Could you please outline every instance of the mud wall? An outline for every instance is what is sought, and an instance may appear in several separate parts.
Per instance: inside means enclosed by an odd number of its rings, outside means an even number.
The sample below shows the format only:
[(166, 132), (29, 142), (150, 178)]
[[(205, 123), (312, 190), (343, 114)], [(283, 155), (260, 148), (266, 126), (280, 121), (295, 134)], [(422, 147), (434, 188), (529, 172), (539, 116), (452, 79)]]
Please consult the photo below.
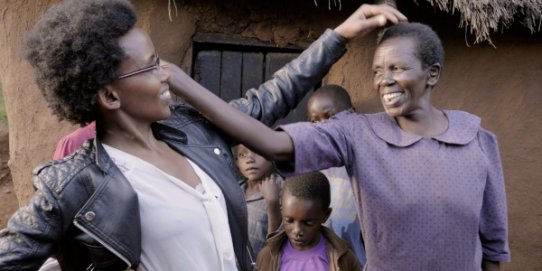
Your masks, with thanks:
[[(539, 183), (542, 170), (538, 165), (542, 159), (542, 144), (539, 140), (542, 129), (542, 69), (542, 34), (530, 35), (519, 27), (493, 37), (496, 49), (486, 44), (467, 46), (468, 40), (474, 40), (457, 27), (459, 18), (436, 12), (425, 4), (420, 7), (398, 0), (400, 9), (413, 20), (426, 22), (435, 28), (443, 40), (447, 56), (443, 75), (433, 95), (434, 102), (443, 108), (466, 110), (482, 117), (484, 127), (494, 132), (499, 139), (507, 186), (510, 227), (510, 238), (513, 262), (505, 266), (505, 270), (536, 270), (541, 263), (542, 247), (542, 187)], [(278, 46), (305, 46), (315, 39), (327, 26), (335, 26), (354, 9), (353, 4), (343, 0), (341, 12), (337, 8), (327, 9), (328, 1), (317, 1), (321, 6), (315, 7), (312, 1), (263, 0), (259, 1), (240, 0), (236, 1), (178, 1), (177, 17), (172, 5), (172, 22), (168, 17), (168, 1), (137, 0), (134, 4), (140, 16), (139, 25), (149, 33), (162, 57), (189, 69), (191, 61), (191, 37), (197, 33), (220, 33), (274, 43)], [(21, 203), (25, 203), (32, 192), (30, 180), (32, 168), (50, 158), (57, 140), (75, 127), (65, 123), (60, 123), (51, 115), (34, 83), (30, 67), (22, 60), (20, 52), (21, 38), (45, 9), (55, 1), (16, 1), (0, 0), (0, 76), (3, 83), (10, 127), (10, 163), (16, 191)], [(370, 65), (374, 48), (374, 36), (350, 44), (348, 52), (333, 68), (325, 81), (343, 85), (348, 89), (359, 112), (380, 112), (380, 106), (371, 87)]]
[(32, 26), (39, 16), (53, 3), (58, 1), (16, 1), (0, 0), (0, 77), (3, 84), (5, 103), (9, 126), (10, 159), (8, 164), (11, 170), (14, 181), (14, 187), (17, 195), (21, 202), (25, 201), (32, 193), (30, 178), (32, 168), (52, 156), (52, 151), (58, 138), (57, 133), (65, 133), (73, 129), (65, 124), (59, 124), (56, 118), (51, 117), (50, 111), (45, 104), (41, 95), (35, 84), (30, 66), (23, 60), (21, 44), (25, 32)]

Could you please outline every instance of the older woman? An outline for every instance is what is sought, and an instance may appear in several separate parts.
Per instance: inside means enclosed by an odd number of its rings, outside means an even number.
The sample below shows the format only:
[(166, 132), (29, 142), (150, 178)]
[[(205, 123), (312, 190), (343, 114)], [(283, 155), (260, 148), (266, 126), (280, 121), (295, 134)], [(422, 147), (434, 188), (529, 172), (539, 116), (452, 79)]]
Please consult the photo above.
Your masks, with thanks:
[[(0, 231), (0, 270), (36, 270), (48, 256), (56, 255), (64, 270), (122, 270), (130, 267), (139, 270), (250, 270), (245, 200), (235, 178), (236, 171), (227, 141), (196, 111), (184, 104), (171, 105), (170, 89), (177, 92), (189, 78), (176, 66), (169, 64), (163, 65), (148, 35), (135, 27), (136, 15), (129, 2), (122, 0), (70, 0), (49, 9), (30, 33), (27, 44), (27, 58), (35, 70), (39, 87), (53, 111), (59, 118), (80, 124), (96, 121), (96, 139), (88, 142), (74, 154), (62, 160), (48, 163), (35, 169), (34, 184), (37, 190), (29, 205), (18, 210), (8, 223), (8, 228)], [(358, 16), (336, 31), (328, 30), (299, 57), (279, 71), (273, 79), (247, 92), (246, 98), (231, 102), (236, 108), (268, 125), (286, 114), (323, 75), (345, 51), (345, 38), (352, 38), (368, 30), (364, 16)], [(396, 20), (396, 14), (387, 9), (376, 9), (379, 21)]]
[[(431, 102), (431, 92), (439, 79), (444, 62), (444, 51), (438, 36), (428, 26), (416, 23), (401, 23), (385, 29), (379, 38), (373, 61), (374, 89), (378, 92), (385, 112), (374, 114), (356, 114), (352, 112), (342, 112), (323, 124), (301, 123), (283, 126), (281, 131), (274, 131), (233, 111), (193, 83), (183, 87), (183, 95), (215, 123), (245, 144), (271, 159), (284, 162), (279, 164), (284, 172), (300, 173), (345, 165), (356, 189), (367, 254), (366, 270), (499, 270), (499, 262), (510, 261), (507, 235), (507, 214), (503, 175), (496, 136), (481, 127), (479, 118), (466, 112), (438, 109)], [(247, 126), (254, 126), (251, 130), (241, 129)]]

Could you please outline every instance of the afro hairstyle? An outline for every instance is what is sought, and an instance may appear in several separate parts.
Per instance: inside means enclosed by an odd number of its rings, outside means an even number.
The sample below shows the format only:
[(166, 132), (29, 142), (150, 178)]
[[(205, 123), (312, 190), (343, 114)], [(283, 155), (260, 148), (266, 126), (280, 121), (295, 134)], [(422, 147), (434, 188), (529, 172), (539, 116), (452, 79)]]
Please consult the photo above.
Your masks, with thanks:
[(116, 79), (119, 66), (125, 55), (118, 42), (120, 38), (133, 28), (137, 20), (137, 16), (131, 4), (125, 0), (67, 0), (50, 8), (39, 20), (26, 38), (25, 56), (33, 68), (36, 76), (37, 83), (45, 99), (55, 115), (61, 120), (65, 119), (73, 123), (83, 125), (98, 119), (98, 111), (96, 105), (96, 96), (97, 92)]

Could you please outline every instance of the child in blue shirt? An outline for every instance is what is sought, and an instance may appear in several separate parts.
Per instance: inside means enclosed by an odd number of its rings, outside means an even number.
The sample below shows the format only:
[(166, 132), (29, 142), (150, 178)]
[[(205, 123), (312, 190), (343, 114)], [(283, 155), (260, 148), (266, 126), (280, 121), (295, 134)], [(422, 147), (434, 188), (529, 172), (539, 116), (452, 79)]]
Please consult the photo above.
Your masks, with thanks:
[(275, 173), (274, 166), (272, 162), (253, 152), (244, 145), (239, 145), (236, 149), (235, 153), (237, 167), (244, 179), (240, 184), (245, 196), (247, 206), (248, 218), (248, 233), (249, 241), (253, 249), (254, 255), (258, 254), (265, 244), (267, 235), (277, 230), (281, 223), (281, 219), (279, 201), (279, 195), (283, 179), (282, 177)]
[[(347, 241), (353, 251), (359, 260), (362, 267), (366, 261), (365, 252), (356, 201), (353, 188), (357, 188), (357, 185), (351, 185), (351, 178), (349, 177), (345, 167), (333, 167), (321, 171), (328, 179), (330, 183), (331, 193), (331, 200), (330, 207), (334, 210), (325, 225), (335, 232), (338, 236)], [(338, 85), (330, 84), (317, 89), (307, 102), (307, 111), (308, 121), (315, 123), (324, 122), (338, 113), (346, 110), (355, 111), (349, 94), (344, 88)]]

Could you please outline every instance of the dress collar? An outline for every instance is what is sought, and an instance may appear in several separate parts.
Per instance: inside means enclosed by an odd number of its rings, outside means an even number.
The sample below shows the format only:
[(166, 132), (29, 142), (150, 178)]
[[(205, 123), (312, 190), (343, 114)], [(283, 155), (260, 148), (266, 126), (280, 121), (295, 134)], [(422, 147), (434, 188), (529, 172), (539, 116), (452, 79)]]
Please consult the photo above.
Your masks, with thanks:
[[(448, 119), (448, 129), (442, 134), (431, 138), (444, 143), (458, 145), (465, 145), (472, 141), (476, 136), (480, 127), (480, 118), (467, 112), (452, 110), (443, 110), (444, 113)], [(383, 113), (369, 114), (365, 114), (372, 129), (377, 136), (388, 143), (398, 147), (407, 147), (417, 142), (423, 138), (422, 136), (407, 132), (401, 129), (394, 118), (382, 112)]]

